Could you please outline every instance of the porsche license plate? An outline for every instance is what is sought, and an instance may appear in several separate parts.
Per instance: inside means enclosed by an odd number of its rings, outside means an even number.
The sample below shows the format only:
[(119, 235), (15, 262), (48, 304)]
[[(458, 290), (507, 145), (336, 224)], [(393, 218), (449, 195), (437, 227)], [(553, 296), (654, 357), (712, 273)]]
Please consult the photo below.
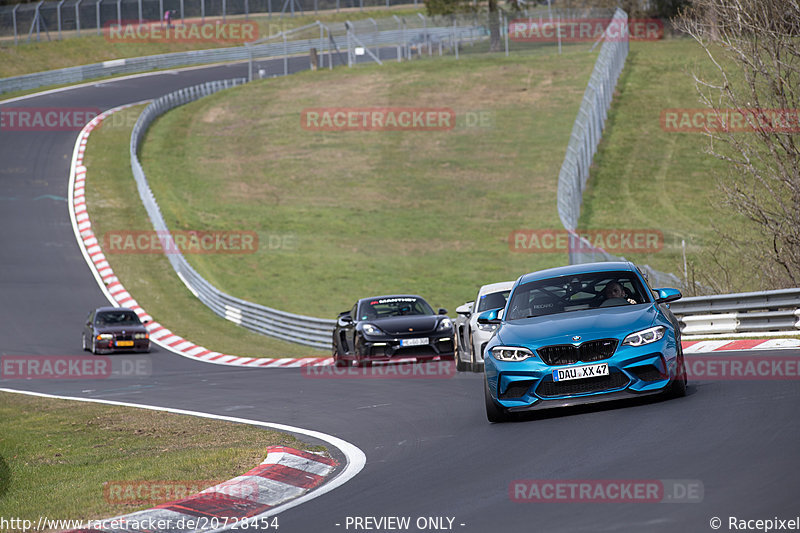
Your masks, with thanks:
[(399, 342), (401, 346), (418, 346), (425, 345), (429, 344), (429, 338), (413, 338), (411, 339), (403, 339)]
[(115, 345), (118, 347), (130, 347), (134, 346), (134, 341), (130, 340), (126, 341), (116, 341)]
[(598, 364), (586, 365), (561, 368), (553, 371), (553, 381), (564, 381), (582, 379), (601, 376), (605, 376), (609, 375), (608, 363), (600, 363)]

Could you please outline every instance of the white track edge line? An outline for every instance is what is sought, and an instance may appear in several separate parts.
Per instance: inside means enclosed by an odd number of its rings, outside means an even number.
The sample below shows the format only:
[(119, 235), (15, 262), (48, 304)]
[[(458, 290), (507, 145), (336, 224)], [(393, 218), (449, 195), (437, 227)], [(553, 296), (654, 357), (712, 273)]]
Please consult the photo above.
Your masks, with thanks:
[[(290, 501), (279, 505), (263, 513), (248, 518), (248, 522), (275, 515), (325, 494), (339, 487), (356, 476), (366, 466), (366, 456), (360, 448), (340, 438), (321, 432), (278, 423), (264, 422), (255, 420), (174, 408), (101, 399), (64, 396), (6, 388), (0, 388), (0, 392), (14, 393), (47, 398), (86, 402), (125, 407), (130, 407), (217, 420), (252, 425), (305, 435), (323, 441), (340, 450), (345, 457), (346, 464), (343, 470), (317, 489), (313, 489), (305, 494)], [(230, 526), (206, 532), (211, 533), (229, 530), (238, 525), (235, 523)], [(243, 526), (240, 522), (237, 527)]]

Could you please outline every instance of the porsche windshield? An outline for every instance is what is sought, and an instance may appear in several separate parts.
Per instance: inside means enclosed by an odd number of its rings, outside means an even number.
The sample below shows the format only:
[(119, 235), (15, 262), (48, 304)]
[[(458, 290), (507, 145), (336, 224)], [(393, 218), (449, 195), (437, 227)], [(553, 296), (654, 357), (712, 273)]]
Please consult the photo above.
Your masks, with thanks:
[(628, 271), (611, 271), (607, 272), (587, 273), (533, 281), (517, 287), (512, 297), (506, 320), (515, 320), (594, 308), (632, 305), (651, 302), (648, 293), (635, 273)]
[(423, 300), (419, 298), (405, 297), (394, 297), (390, 298), (375, 299), (362, 302), (359, 317), (363, 320), (371, 320), (388, 317), (412, 315), (430, 315), (434, 314), (432, 308)]

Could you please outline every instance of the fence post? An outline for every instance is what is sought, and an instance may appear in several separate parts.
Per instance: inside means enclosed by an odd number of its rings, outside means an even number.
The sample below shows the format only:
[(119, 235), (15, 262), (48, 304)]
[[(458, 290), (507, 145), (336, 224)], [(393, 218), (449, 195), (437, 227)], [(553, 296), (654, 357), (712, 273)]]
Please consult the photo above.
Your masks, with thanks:
[(143, 11), (142, 0), (138, 0), (138, 11), (139, 25), (143, 24)]
[(80, 36), (80, 16), (79, 7), (83, 0), (77, 0), (75, 7), (76, 23), (76, 27), (77, 35)]
[(117, 22), (118, 26), (121, 26), (121, 4), (122, 0), (117, 0)]
[[(201, 23), (204, 24), (205, 22), (205, 0), (201, 0)], [(140, 2), (142, 1), (140, 0), (139, 0)]]
[[(20, 6), (20, 4), (18, 4), (13, 8), (12, 13), (13, 24), (14, 36), (14, 43), (16, 47), (18, 44), (17, 20), (16, 16), (17, 12), (17, 11)], [(76, 12), (77, 10), (77, 4), (76, 6)]]
[(283, 34), (284, 48), (284, 75), (288, 75), (288, 53), (286, 36), (287, 35)]
[(227, 6), (226, 4), (226, 0), (222, 0), (222, 13), (223, 23), (227, 22), (226, 21), (226, 10)]
[(57, 5), (57, 17), (58, 35), (58, 39), (61, 40), (62, 38), (62, 13), (61, 11), (63, 3), (67, 0), (60, 0), (58, 4)]
[(180, 0), (181, 21), (181, 25), (185, 25), (184, 3), (184, 0)]
[(508, 57), (509, 55), (509, 42), (508, 21), (507, 17), (504, 12), (503, 17), (503, 29), (505, 40), (504, 38), (505, 44), (505, 56)]
[(97, 35), (101, 35), (102, 34), (101, 27), (101, 17), (100, 10), (101, 4), (103, 0), (97, 0), (96, 7), (96, 17)]
[(245, 15), (245, 19), (248, 20), (249, 20), (249, 0), (244, 0)]

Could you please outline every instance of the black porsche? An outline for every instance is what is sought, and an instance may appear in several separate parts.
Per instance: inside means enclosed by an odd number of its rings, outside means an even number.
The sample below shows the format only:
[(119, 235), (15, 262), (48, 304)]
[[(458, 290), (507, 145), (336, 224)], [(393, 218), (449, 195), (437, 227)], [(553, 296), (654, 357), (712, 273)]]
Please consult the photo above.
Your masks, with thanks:
[(448, 310), (439, 308), (438, 315), (422, 297), (414, 295), (392, 295), (360, 299), (350, 310), (339, 314), (333, 335), (333, 358), (337, 366), (348, 366), (352, 363), (361, 366), (369, 366), (375, 361), (388, 361), (415, 357), (419, 362), (436, 358), (453, 360), (455, 351), (455, 338), (452, 320), (446, 316)]

